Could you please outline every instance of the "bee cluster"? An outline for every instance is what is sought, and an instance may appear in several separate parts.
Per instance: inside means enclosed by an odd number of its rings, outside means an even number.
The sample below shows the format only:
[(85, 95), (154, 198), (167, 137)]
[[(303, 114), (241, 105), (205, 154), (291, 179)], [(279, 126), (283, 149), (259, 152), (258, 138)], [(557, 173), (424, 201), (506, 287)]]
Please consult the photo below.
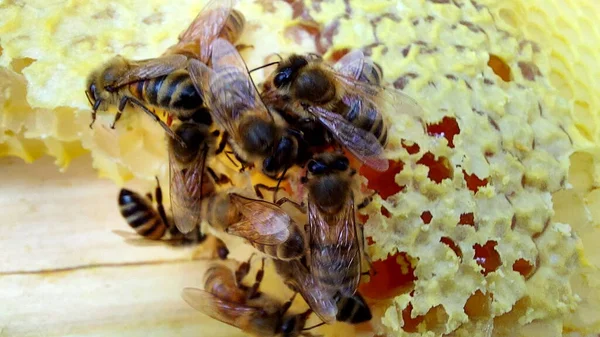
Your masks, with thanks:
[[(181, 244), (202, 242), (205, 238), (200, 226), (203, 219), (215, 230), (242, 238), (273, 261), (277, 271), (291, 289), (300, 294), (310, 307), (306, 312), (292, 315), (287, 312), (292, 302), (281, 303), (259, 292), (263, 269), (257, 273), (255, 284), (248, 288), (241, 281), (249, 273), (250, 261), (239, 264), (236, 271), (216, 262), (207, 272), (204, 290), (186, 288), (182, 296), (193, 307), (214, 318), (261, 336), (288, 336), (311, 335), (303, 325), (313, 311), (325, 324), (341, 321), (357, 324), (371, 319), (370, 309), (357, 290), (360, 279), (370, 261), (365, 253), (362, 225), (356, 222), (355, 209), (366, 206), (369, 199), (356, 203), (356, 171), (342, 150), (346, 150), (361, 163), (382, 172), (389, 168), (383, 152), (387, 142), (387, 127), (384, 115), (392, 113), (419, 113), (419, 107), (413, 100), (396, 90), (382, 85), (382, 69), (359, 51), (350, 52), (333, 65), (314, 54), (294, 55), (265, 66), (277, 65), (275, 71), (257, 88), (235, 44), (244, 29), (245, 19), (242, 13), (232, 8), (232, 1), (211, 0), (179, 38), (179, 42), (158, 58), (133, 61), (118, 56), (90, 75), (86, 94), (93, 108), (91, 128), (96, 118), (96, 112), (115, 105), (118, 110), (112, 125), (113, 129), (127, 103), (142, 110), (161, 124), (168, 136), (170, 180), (171, 217), (163, 208), (161, 187), (157, 186), (154, 197), (157, 207), (152, 206), (152, 194), (145, 197), (123, 188), (118, 198), (121, 213), (131, 227), (144, 238)], [(258, 184), (248, 191), (220, 187), (233, 184), (229, 177), (212, 169), (206, 159), (224, 155), (242, 171), (259, 164), (263, 174), (278, 181), (276, 186)], [(282, 181), (293, 166), (302, 167), (305, 174), (299, 179), (306, 192), (302, 201), (276, 197)], [(303, 226), (283, 208), (285, 204), (306, 214), (307, 224)], [(170, 114), (165, 123), (150, 108), (162, 108)], [(225, 260), (229, 250), (219, 241), (218, 256)], [(273, 201), (264, 200), (264, 190), (273, 191)]]

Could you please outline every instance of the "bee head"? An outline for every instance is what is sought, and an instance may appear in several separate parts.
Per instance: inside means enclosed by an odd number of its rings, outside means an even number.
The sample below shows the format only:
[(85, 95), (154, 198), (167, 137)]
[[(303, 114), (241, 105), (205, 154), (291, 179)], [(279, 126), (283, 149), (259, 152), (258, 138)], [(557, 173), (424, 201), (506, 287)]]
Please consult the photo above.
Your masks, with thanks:
[(287, 62), (281, 63), (276, 72), (273, 82), (274, 86), (279, 89), (280, 88), (289, 85), (294, 79), (299, 71), (308, 64), (308, 60), (303, 56), (294, 54), (288, 58)]
[(264, 159), (262, 169), (264, 174), (270, 177), (274, 178), (287, 167), (291, 167), (295, 162), (298, 155), (298, 142), (296, 138), (290, 135), (285, 135), (280, 138), (279, 142), (270, 156)]
[(175, 131), (175, 133), (186, 145), (184, 148), (177, 140), (170, 138), (169, 140), (171, 149), (177, 160), (182, 163), (189, 163), (197, 157), (203, 145), (207, 145), (210, 136), (208, 126), (191, 122), (184, 122), (179, 125)]
[(343, 154), (333, 153), (324, 153), (317, 155), (307, 163), (308, 171), (313, 175), (321, 175), (340, 172), (346, 172), (349, 168), (349, 161)]
[[(109, 86), (116, 81), (129, 69), (129, 65), (126, 59), (121, 56), (116, 56), (108, 62), (95, 71), (88, 77), (86, 85), (86, 95), (94, 110), (98, 110), (102, 104), (109, 100), (111, 93), (115, 91), (115, 90)], [(103, 106), (101, 110), (106, 110)]]
[(269, 155), (271, 150), (275, 145), (275, 140), (277, 139), (278, 131), (276, 125), (272, 121), (268, 121), (262, 118), (254, 116), (249, 116), (240, 123), (239, 129), (244, 150), (250, 154), (264, 156)]

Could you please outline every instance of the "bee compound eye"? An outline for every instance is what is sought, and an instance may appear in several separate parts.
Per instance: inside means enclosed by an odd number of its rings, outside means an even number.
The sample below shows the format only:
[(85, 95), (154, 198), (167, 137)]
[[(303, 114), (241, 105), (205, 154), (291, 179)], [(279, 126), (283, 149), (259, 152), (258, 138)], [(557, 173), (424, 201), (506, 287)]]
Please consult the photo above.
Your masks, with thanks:
[(291, 76), (292, 70), (292, 69), (288, 67), (280, 70), (276, 75), (274, 79), (274, 83), (275, 87), (279, 88), (288, 82)]
[(332, 166), (333, 166), (333, 168), (339, 171), (344, 171), (348, 169), (349, 165), (349, 160), (345, 157), (338, 158), (340, 159), (335, 160)]
[(318, 161), (314, 160), (310, 160), (308, 163), (308, 171), (312, 173), (313, 174), (320, 174), (324, 173), (327, 167), (322, 163)]

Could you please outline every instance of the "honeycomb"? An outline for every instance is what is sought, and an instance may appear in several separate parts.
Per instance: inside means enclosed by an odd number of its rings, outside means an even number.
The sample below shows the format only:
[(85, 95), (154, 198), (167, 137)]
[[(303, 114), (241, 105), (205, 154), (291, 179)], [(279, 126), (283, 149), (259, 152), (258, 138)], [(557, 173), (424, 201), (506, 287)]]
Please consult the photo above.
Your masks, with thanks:
[[(382, 175), (361, 167), (366, 180), (365, 188), (380, 191), (362, 216), (375, 272), (359, 287), (377, 314), (369, 326), (321, 328), (327, 336), (347, 335), (349, 330), (359, 334), (387, 336), (559, 336), (570, 333), (600, 333), (600, 251), (599, 247), (600, 194), (596, 188), (600, 177), (597, 121), (599, 68), (593, 61), (599, 59), (600, 29), (594, 22), (600, 13), (600, 4), (592, 0), (475, 0), (417, 0), (352, 2), (348, 1), (248, 0), (237, 5), (249, 21), (241, 42), (247, 44), (262, 43), (243, 52), (250, 68), (262, 64), (271, 52), (316, 51), (335, 61), (350, 49), (361, 48), (383, 67), (386, 81), (415, 98), (423, 108), (423, 116), (408, 116), (399, 112), (386, 116), (392, 121), (389, 134), (390, 170)], [(115, 131), (108, 128), (114, 112), (100, 114), (94, 130), (89, 130), (90, 110), (82, 91), (87, 73), (116, 53), (135, 59), (160, 55), (205, 3), (189, 0), (179, 2), (126, 0), (108, 4), (88, 1), (52, 4), (37, 0), (20, 7), (17, 2), (0, 6), (4, 19), (0, 26), (0, 154), (18, 156), (29, 162), (48, 153), (64, 168), (73, 157), (90, 150), (98, 173), (120, 184), (133, 177), (147, 179), (166, 173), (166, 151), (161, 128), (141, 113), (127, 109)]]

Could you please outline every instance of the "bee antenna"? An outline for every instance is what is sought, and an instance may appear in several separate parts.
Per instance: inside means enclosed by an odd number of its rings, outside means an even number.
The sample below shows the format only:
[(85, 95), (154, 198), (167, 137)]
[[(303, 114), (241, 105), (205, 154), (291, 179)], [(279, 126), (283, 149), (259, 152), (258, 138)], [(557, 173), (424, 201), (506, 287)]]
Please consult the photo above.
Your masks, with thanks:
[(287, 171), (289, 167), (290, 166), (286, 166), (284, 170), (280, 176), (276, 185), (273, 195), (273, 202), (274, 204), (277, 200), (276, 195), (277, 197), (277, 192), (278, 192), (281, 181), (283, 180)]
[(258, 67), (251, 70), (249, 70), (249, 74), (250, 74), (255, 71), (268, 67), (273, 65), (277, 65), (280, 64), (281, 61), (274, 61)]
[(270, 110), (271, 109), (268, 109), (262, 98), (262, 97), (259, 93), (258, 89), (255, 83), (250, 74), (250, 71), (245, 63), (244, 64), (244, 65), (248, 74), (248, 76), (255, 90), (255, 91), (259, 98), (261, 102), (267, 111), (273, 122), (275, 120)]
[(302, 331), (305, 331), (313, 329), (321, 326), (325, 324), (325, 322), (321, 322), (321, 323), (315, 325), (308, 328), (303, 328)]
[(88, 101), (92, 107), (94, 104), (94, 103), (91, 98), (90, 94), (88, 90), (85, 90), (85, 94), (87, 99), (88, 99)]

